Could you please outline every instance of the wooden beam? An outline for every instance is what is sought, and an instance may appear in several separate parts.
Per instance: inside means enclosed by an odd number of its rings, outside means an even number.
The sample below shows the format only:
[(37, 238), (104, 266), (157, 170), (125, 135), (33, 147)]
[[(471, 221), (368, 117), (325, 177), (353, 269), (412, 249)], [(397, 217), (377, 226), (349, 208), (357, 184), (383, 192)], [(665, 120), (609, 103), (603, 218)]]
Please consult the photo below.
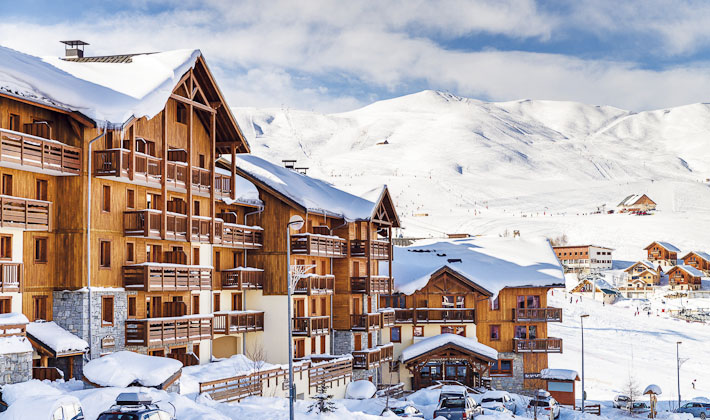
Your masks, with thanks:
[(200, 103), (183, 97), (175, 94), (171, 94), (169, 98), (179, 101), (188, 105), (192, 105), (196, 108), (215, 114), (217, 111), (214, 109), (206, 105), (204, 105)]
[(192, 187), (192, 172), (193, 168), (192, 163), (193, 137), (193, 131), (194, 123), (193, 119), (194, 115), (194, 110), (191, 104), (188, 109), (189, 109), (188, 127), (187, 126), (188, 134), (187, 157), (187, 169), (188, 173), (186, 182), (187, 192), (188, 217), (187, 218), (187, 242), (192, 242), (192, 214), (194, 210)]
[(231, 199), (235, 201), (236, 195), (236, 147), (233, 145), (231, 145), (231, 185)]
[(162, 144), (162, 157), (161, 164), (162, 168), (161, 183), (161, 197), (162, 207), (161, 220), (162, 218), (161, 227), (161, 237), (164, 241), (166, 239), (167, 217), (167, 182), (166, 178), (167, 172), (168, 150), (167, 140), (168, 134), (168, 116), (167, 118), (169, 101), (168, 101), (163, 111)]
[[(129, 149), (130, 151), (130, 157), (129, 178), (131, 181), (134, 180), (135, 168), (135, 162), (136, 162), (135, 158), (136, 136), (136, 123), (130, 129), (130, 145)], [(146, 146), (147, 149), (147, 143)], [(120, 168), (119, 171), (120, 173)]]
[(211, 219), (210, 230), (210, 242), (214, 244), (215, 242), (215, 190), (214, 186), (215, 172), (216, 137), (216, 113), (211, 114), (211, 126), (210, 131), (211, 139), (210, 162), (210, 215)]

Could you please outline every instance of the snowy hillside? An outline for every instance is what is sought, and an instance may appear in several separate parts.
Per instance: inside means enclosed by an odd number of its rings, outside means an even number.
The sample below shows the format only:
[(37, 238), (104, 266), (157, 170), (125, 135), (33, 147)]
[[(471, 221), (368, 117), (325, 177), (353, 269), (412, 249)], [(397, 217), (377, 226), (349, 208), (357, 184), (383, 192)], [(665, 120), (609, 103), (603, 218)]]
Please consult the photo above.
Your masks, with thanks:
[[(424, 92), (379, 102), (351, 112), (329, 115), (294, 110), (238, 108), (233, 109), (256, 155), (275, 161), (298, 158), (298, 166), (310, 167), (308, 174), (325, 179), (351, 192), (363, 193), (384, 182), (390, 186), (406, 228), (405, 236), (438, 236), (445, 233), (499, 234), (517, 229), (524, 233), (554, 236), (564, 233), (573, 241), (600, 242), (618, 248), (620, 258), (633, 259), (641, 256), (637, 249), (659, 236), (684, 247), (710, 248), (710, 244), (693, 242), (692, 234), (699, 226), (685, 224), (697, 218), (710, 219), (710, 188), (705, 180), (710, 177), (710, 105), (696, 104), (665, 110), (635, 113), (614, 108), (565, 102), (527, 100), (501, 103), (487, 103), (434, 91)], [(605, 204), (611, 209), (630, 193), (648, 193), (659, 205), (660, 213), (652, 217), (583, 215)], [(709, 229), (710, 222), (702, 222)]]

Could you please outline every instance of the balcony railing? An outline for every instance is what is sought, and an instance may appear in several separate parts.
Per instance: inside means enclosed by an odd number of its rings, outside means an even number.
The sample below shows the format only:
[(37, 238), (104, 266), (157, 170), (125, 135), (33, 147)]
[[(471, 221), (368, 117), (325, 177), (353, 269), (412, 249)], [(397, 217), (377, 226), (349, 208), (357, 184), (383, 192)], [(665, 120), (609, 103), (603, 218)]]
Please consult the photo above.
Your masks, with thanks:
[(380, 312), (381, 318), (381, 324), (383, 328), (387, 327), (391, 327), (395, 325), (396, 321), (396, 317), (395, 312), (394, 310), (384, 310)]
[(230, 311), (228, 312), (215, 312), (214, 317), (213, 328), (214, 334), (227, 334), (225, 335), (264, 330), (264, 312), (250, 311)]
[(381, 317), (380, 313), (368, 313), (364, 314), (351, 314), (351, 330), (378, 330), (381, 326)]
[(226, 197), (231, 197), (232, 191), (232, 181), (231, 176), (218, 173), (215, 173), (215, 196), (219, 198)]
[(369, 278), (365, 276), (366, 277), (351, 277), (350, 281), (351, 283), (351, 292), (354, 293), (377, 294), (384, 293), (390, 293), (393, 283), (391, 278), (387, 276), (370, 276)]
[(188, 315), (188, 316), (165, 318), (157, 318), (137, 320), (130, 319), (125, 321), (126, 344), (130, 346), (155, 346), (166, 345), (179, 342), (194, 341), (213, 338), (212, 333), (213, 317), (204, 315)]
[(335, 279), (333, 275), (310, 275), (310, 276), (299, 279), (296, 284), (294, 290), (294, 294), (319, 295), (328, 294), (332, 294), (334, 290), (334, 281)]
[(330, 325), (330, 316), (315, 316), (311, 317), (293, 317), (293, 335), (300, 335), (311, 336), (318, 335), (324, 335), (329, 333)]
[(210, 290), (212, 286), (212, 269), (206, 267), (172, 264), (146, 263), (145, 264), (129, 265), (123, 266), (123, 272), (124, 288), (131, 290), (137, 290), (149, 292), (158, 291), (178, 291), (201, 290)]
[[(378, 260), (383, 259), (385, 260), (390, 258), (390, 245), (388, 241), (376, 240), (370, 240), (370, 258)], [(367, 240), (350, 240), (350, 255), (353, 257), (367, 257)]]
[(515, 322), (562, 322), (562, 308), (513, 308), (513, 318)]
[(256, 226), (248, 226), (229, 223), (223, 223), (221, 237), (221, 245), (243, 249), (254, 249), (261, 248), (263, 244), (263, 228)]
[[(170, 159), (167, 163), (167, 169), (166, 182), (167, 186), (176, 189), (186, 189), (187, 181), (188, 177), (187, 173), (188, 173), (187, 163), (178, 161), (170, 161)], [(162, 163), (162, 159), (157, 159), (158, 164)], [(139, 166), (137, 162), (137, 167)]]
[(81, 149), (63, 144), (57, 141), (4, 129), (0, 129), (0, 161), (24, 167), (39, 168), (43, 170), (49, 170), (68, 175), (79, 175), (81, 168)]
[(2, 195), (0, 198), (0, 227), (7, 227), (22, 228), (26, 230), (47, 231), (51, 231), (51, 217), (52, 203), (47, 201), (29, 199)]
[(470, 323), (475, 322), (475, 309), (469, 308), (419, 308), (415, 309), (395, 309), (395, 315), (396, 323)]
[[(212, 218), (203, 216), (192, 216), (191, 221), (192, 226), (191, 231), (191, 235), (192, 241), (207, 243), (211, 242), (210, 241)], [(223, 223), (221, 219), (215, 219), (215, 238), (217, 243), (222, 235), (222, 227)]]
[(296, 234), (291, 236), (291, 253), (295, 255), (305, 255), (338, 258), (342, 258), (347, 256), (346, 245), (346, 241), (340, 237), (309, 234)]
[[(149, 238), (160, 238), (162, 221), (162, 214), (161, 210), (146, 209), (148, 210), (128, 211), (124, 211), (124, 234), (127, 236), (139, 236)], [(176, 213), (167, 213), (166, 218), (166, 239), (187, 241), (187, 216)]]
[(0, 293), (5, 292), (19, 292), (20, 288), (23, 271), (23, 264), (15, 262), (5, 262), (0, 264)]
[(236, 289), (240, 290), (249, 289), (263, 289), (264, 271), (260, 269), (248, 268), (234, 268), (236, 269), (221, 270), (221, 285), (223, 289)]
[(558, 338), (527, 339), (520, 339), (514, 338), (514, 351), (517, 353), (562, 353), (562, 339)]
[(372, 349), (357, 351), (352, 351), (353, 359), (353, 369), (364, 369), (369, 370), (377, 367), (382, 363), (393, 361), (393, 344), (389, 342), (389, 344), (378, 346)]
[(204, 193), (209, 193), (211, 184), (210, 180), (211, 174), (211, 170), (198, 167), (192, 167), (192, 189), (197, 192)]

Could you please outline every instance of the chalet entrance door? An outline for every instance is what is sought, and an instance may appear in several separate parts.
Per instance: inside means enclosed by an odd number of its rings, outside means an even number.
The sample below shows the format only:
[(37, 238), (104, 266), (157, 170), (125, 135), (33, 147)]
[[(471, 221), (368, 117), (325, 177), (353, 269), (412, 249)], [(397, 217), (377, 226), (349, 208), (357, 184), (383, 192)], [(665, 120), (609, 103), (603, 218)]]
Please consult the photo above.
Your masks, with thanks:
[(459, 382), (468, 386), (472, 386), (469, 383), (470, 379), (467, 367), (465, 363), (460, 361), (449, 361), (445, 363), (444, 373), (445, 375), (445, 380), (451, 380)]

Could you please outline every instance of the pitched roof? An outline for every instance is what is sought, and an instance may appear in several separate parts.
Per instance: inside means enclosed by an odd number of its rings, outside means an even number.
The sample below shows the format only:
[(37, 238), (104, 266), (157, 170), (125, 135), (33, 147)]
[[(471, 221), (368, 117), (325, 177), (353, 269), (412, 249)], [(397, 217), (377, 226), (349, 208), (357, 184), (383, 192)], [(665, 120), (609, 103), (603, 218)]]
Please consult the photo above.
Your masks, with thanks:
[(401, 354), (401, 358), (402, 362), (406, 362), (443, 347), (450, 345), (458, 347), (466, 351), (473, 353), (486, 359), (497, 360), (498, 356), (498, 352), (494, 349), (488, 346), (478, 342), (475, 338), (464, 337), (455, 334), (445, 333), (420, 340), (404, 349)]
[(687, 257), (692, 254), (694, 254), (700, 257), (706, 261), (710, 261), (710, 254), (707, 253), (702, 251), (690, 251), (684, 256), (680, 259), (684, 259)]
[(617, 207), (630, 206), (637, 204), (643, 197), (645, 197), (654, 204), (657, 204), (652, 200), (645, 194), (632, 194), (628, 196), (617, 205)]
[(566, 369), (553, 369), (547, 368), (541, 370), (540, 375), (541, 379), (552, 380), (559, 380), (576, 381), (580, 380), (578, 373), (574, 370)]
[(649, 269), (653, 271), (654, 272), (656, 272), (656, 268), (653, 264), (653, 263), (647, 260), (640, 260), (631, 265), (625, 269), (623, 271), (627, 272), (631, 270), (636, 266), (640, 264), (640, 265), (644, 266), (645, 269)]
[(692, 276), (697, 277), (703, 277), (704, 273), (697, 269), (691, 266), (687, 265), (677, 265), (670, 269), (669, 271), (673, 271), (675, 269), (679, 269), (684, 271)]
[(647, 250), (653, 246), (653, 244), (657, 244), (659, 245), (666, 250), (670, 252), (680, 252), (680, 249), (679, 249), (673, 245), (668, 242), (660, 241), (655, 241), (649, 245), (645, 248), (643, 249)]
[(71, 333), (58, 325), (54, 321), (46, 322), (36, 322), (28, 323), (27, 330), (27, 334), (33, 342), (46, 348), (52, 352), (55, 356), (60, 356), (68, 354), (83, 353), (88, 350), (89, 346), (86, 341)]

